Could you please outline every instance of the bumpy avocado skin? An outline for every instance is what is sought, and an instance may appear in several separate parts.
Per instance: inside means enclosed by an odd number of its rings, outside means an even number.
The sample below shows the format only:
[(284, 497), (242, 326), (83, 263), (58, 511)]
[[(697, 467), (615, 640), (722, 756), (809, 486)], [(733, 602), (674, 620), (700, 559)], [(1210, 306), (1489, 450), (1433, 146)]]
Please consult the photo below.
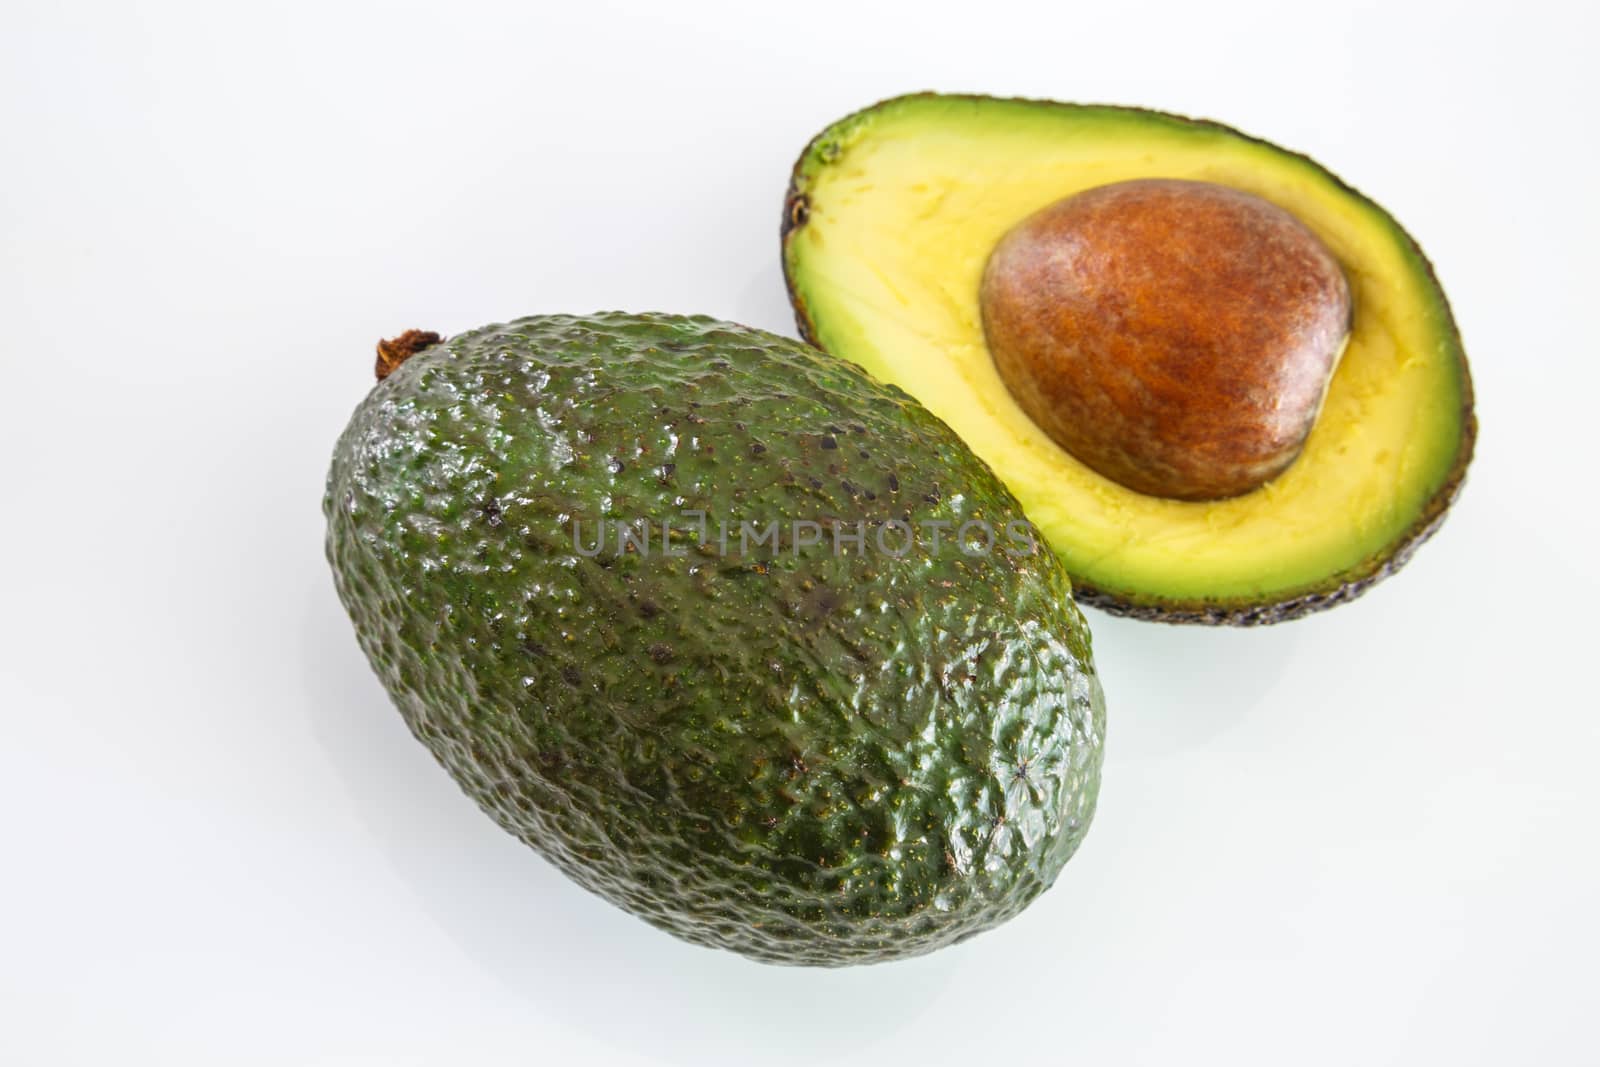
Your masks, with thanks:
[[(1104, 710), (1085, 624), (1054, 554), (973, 553), (922, 545), (898, 559), (873, 547), (873, 524), (1021, 520), (1019, 504), (939, 419), (851, 365), (780, 337), (710, 319), (615, 314), (534, 317), (461, 335), (412, 357), (366, 397), (336, 447), (325, 499), (328, 557), (361, 646), (410, 727), (482, 809), (588, 889), (677, 936), (777, 963), (832, 965), (888, 960), (933, 950), (1005, 921), (1050, 886), (1085, 834), (1094, 812), (1102, 757)], [(792, 541), (790, 520), (868, 522), (868, 551)], [(618, 551), (613, 537), (591, 558), (602, 517), (654, 520), (650, 551)], [(739, 552), (738, 522), (782, 523), (783, 541)], [(660, 520), (674, 530), (673, 555), (660, 550)], [(710, 545), (683, 514), (706, 513)], [(725, 552), (716, 545), (718, 519), (735, 531)]]

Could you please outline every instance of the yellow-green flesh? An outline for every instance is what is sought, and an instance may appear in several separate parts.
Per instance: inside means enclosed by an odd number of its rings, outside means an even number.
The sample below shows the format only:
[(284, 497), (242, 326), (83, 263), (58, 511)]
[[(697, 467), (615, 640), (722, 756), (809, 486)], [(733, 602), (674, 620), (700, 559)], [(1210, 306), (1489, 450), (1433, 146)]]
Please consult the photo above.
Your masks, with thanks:
[[(924, 96), (901, 98), (843, 121), (815, 141), (796, 174), (809, 216), (786, 243), (786, 270), (817, 342), (905, 389), (952, 426), (999, 474), (1076, 577), (1134, 600), (1267, 601), (1320, 586), (1380, 561), (1404, 536), (1449, 476), (1464, 436), (1461, 350), (1443, 297), (1420, 254), (1391, 217), (1309, 160), (1220, 128), (1149, 112), (1021, 101)], [(984, 341), (978, 298), (981, 273), (994, 244), (1023, 218), (1058, 199), (1097, 185), (1143, 177), (1187, 178), (1226, 184), (1261, 196), (1293, 212), (1327, 244), (1349, 275), (1354, 306), (1353, 333), (1303, 453), (1284, 475), (1255, 492), (1219, 502), (1183, 502), (1142, 495), (1100, 476), (1058, 446), (1023, 413), (998, 375)]]

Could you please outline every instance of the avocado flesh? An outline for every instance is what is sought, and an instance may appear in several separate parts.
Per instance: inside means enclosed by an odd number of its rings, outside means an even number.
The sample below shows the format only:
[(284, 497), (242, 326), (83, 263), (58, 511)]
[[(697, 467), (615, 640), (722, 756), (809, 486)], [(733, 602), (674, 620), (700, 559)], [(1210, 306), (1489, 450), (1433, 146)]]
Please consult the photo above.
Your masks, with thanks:
[[(362, 648), (411, 729), (483, 810), (585, 887), (679, 937), (774, 962), (830, 965), (884, 960), (929, 951), (1003, 922), (1049, 886), (1082, 839), (1095, 810), (1105, 717), (1086, 627), (1054, 555), (912, 550), (901, 558), (833, 543), (717, 547), (717, 523), (820, 522), (1021, 521), (1018, 503), (939, 419), (852, 365), (785, 338), (703, 318), (606, 314), (534, 317), (463, 334), (408, 358), (361, 403), (335, 450), (325, 503), (329, 563)], [(652, 521), (651, 551), (623, 551), (594, 533), (603, 518)], [(705, 513), (711, 544), (699, 545), (696, 511)], [(658, 541), (663, 519), (676, 539), (672, 555)]]
[[(1069, 568), (1080, 600), (1127, 614), (1172, 621), (1251, 623), (1278, 621), (1350, 598), (1395, 569), (1437, 525), (1462, 480), (1475, 433), (1469, 373), (1447, 303), (1421, 251), (1388, 214), (1312, 161), (1218, 125), (1142, 110), (988, 98), (921, 95), (887, 101), (836, 123), (814, 140), (797, 162), (785, 216), (784, 265), (801, 330), (810, 340), (907, 389), (954, 428), (1002, 477)], [(1292, 212), (1334, 252), (1351, 283), (1354, 311), (1351, 337), (1302, 454), (1281, 476), (1254, 492), (1218, 502), (1185, 502), (1144, 495), (1110, 481), (1073, 458), (1029, 419), (1002, 382), (985, 345), (978, 297), (983, 268), (996, 243), (1018, 222), (1067, 195), (1110, 183), (1151, 176), (1209, 181), (1254, 193)]]

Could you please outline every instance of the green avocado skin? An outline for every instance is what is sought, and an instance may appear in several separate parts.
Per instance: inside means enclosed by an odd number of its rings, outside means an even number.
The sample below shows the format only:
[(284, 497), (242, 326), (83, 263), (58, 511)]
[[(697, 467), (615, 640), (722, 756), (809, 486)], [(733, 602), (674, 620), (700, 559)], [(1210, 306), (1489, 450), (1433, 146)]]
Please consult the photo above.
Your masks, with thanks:
[[(1102, 762), (1103, 702), (1085, 625), (1055, 554), (957, 544), (953, 532), (970, 519), (1003, 531), (1021, 507), (953, 432), (909, 397), (849, 364), (778, 336), (702, 317), (611, 314), (532, 317), (463, 334), (416, 354), (370, 392), (337, 444), (325, 496), (328, 560), (362, 648), (412, 731), (488, 814), (586, 888), (681, 938), (772, 962), (837, 966), (927, 953), (1005, 921), (1051, 885), (1091, 824)], [(924, 538), (898, 558), (875, 546), (874, 530), (891, 520), (948, 523), (937, 551)], [(867, 545), (790, 537), (792, 521), (866, 523)], [(652, 521), (648, 551), (596, 539), (602, 519)], [(780, 523), (779, 540), (741, 548), (738, 523)], [(716, 543), (719, 520), (733, 532), (725, 549)]]

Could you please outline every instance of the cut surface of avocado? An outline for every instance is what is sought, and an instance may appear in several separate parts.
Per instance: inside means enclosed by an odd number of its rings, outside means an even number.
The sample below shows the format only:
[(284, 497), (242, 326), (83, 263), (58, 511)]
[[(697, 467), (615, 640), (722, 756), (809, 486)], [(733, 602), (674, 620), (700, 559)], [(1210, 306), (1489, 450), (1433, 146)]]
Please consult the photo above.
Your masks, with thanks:
[[(1450, 309), (1423, 253), (1390, 215), (1312, 160), (1215, 124), (1137, 109), (925, 94), (889, 100), (831, 125), (809, 145), (796, 165), (785, 211), (783, 265), (801, 330), (809, 340), (906, 389), (950, 425), (1004, 480), (1067, 566), (1082, 601), (1122, 613), (1164, 620), (1246, 624), (1278, 621), (1352, 598), (1395, 570), (1436, 527), (1460, 486), (1476, 435), (1470, 375)], [(1003, 382), (986, 345), (978, 294), (985, 265), (996, 244), (1020, 221), (1058, 200), (1087, 189), (1144, 177), (1212, 182), (1252, 193), (1292, 213), (1333, 251), (1350, 282), (1353, 316), (1349, 340), (1302, 453), (1287, 470), (1257, 490), (1225, 500), (1185, 501), (1145, 495), (1113, 482), (1074, 458), (1027, 416)]]

